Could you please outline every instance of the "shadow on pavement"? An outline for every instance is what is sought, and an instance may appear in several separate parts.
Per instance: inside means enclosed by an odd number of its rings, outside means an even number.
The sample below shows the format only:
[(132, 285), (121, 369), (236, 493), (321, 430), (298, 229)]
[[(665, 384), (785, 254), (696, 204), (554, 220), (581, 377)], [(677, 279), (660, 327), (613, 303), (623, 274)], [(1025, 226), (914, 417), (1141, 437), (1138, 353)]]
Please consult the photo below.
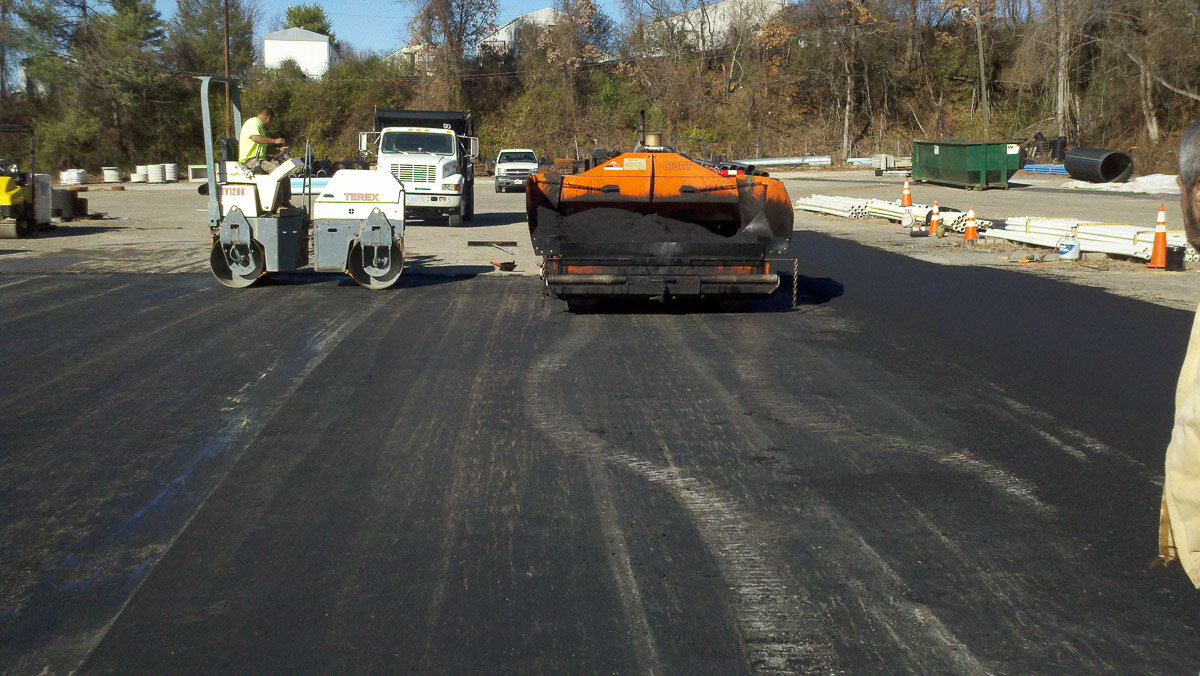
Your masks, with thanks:
[(781, 275), (780, 289), (767, 298), (743, 299), (608, 299), (602, 298), (566, 301), (567, 309), (574, 314), (708, 314), (731, 313), (781, 313), (801, 310), (808, 306), (824, 304), (844, 294), (844, 288), (841, 283), (829, 278), (798, 277), (796, 285), (796, 303), (794, 308), (792, 301), (792, 279), (790, 275)]
[[(437, 258), (433, 256), (418, 256), (406, 259), (404, 271), (391, 289), (423, 287), (467, 280), (481, 274), (494, 271), (494, 265), (445, 265), (429, 264)], [(315, 272), (310, 267), (295, 271), (270, 273), (259, 280), (251, 287), (295, 286), (334, 283), (338, 286), (359, 286), (350, 276), (344, 273)]]
[[(493, 213), (476, 213), (472, 219), (455, 228), (467, 229), (471, 228), (520, 224), (526, 223), (526, 215), (524, 211)], [(414, 218), (406, 222), (416, 226), (443, 227), (451, 227), (446, 225), (443, 219), (426, 219)]]
[[(423, 255), (406, 258), (405, 269), (396, 285), (405, 285), (405, 280), (411, 277), (417, 277), (435, 284), (472, 278), (480, 274), (494, 271), (495, 267), (491, 265), (446, 265), (437, 263), (437, 257), (432, 255)], [(427, 285), (420, 282), (409, 286)]]
[(93, 225), (78, 225), (73, 222), (57, 224), (56, 227), (48, 230), (43, 230), (37, 233), (36, 238), (41, 239), (66, 237), (95, 234), (110, 232), (123, 229), (122, 227), (115, 226)]

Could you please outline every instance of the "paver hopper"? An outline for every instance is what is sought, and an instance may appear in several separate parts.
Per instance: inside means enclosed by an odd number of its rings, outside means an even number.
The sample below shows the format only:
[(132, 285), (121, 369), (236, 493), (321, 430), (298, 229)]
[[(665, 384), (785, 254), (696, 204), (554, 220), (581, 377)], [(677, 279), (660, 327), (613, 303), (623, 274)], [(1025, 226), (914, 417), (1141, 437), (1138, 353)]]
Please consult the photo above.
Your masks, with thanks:
[(636, 151), (622, 154), (581, 174), (565, 176), (551, 171), (529, 177), (527, 185), (527, 217), (534, 250), (544, 257), (543, 274), (549, 291), (562, 298), (618, 296), (652, 298), (771, 295), (779, 285), (779, 276), (770, 273), (768, 255), (787, 253), (792, 232), (793, 211), (783, 183), (754, 170), (730, 177), (661, 145), (657, 134), (645, 134)]

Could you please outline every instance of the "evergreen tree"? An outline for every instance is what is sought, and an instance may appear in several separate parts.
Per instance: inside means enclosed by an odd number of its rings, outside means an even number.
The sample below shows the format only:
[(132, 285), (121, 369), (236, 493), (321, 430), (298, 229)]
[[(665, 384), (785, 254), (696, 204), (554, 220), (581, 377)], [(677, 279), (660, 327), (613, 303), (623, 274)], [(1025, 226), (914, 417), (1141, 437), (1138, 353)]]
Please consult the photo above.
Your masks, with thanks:
[[(222, 74), (224, 70), (224, 12), (225, 0), (177, 0), (177, 9), (169, 30), (171, 58), (183, 71), (215, 74)], [(255, 58), (254, 31), (257, 15), (255, 7), (247, 0), (228, 0), (229, 10), (230, 69), (232, 75), (246, 74), (250, 69)]]
[(332, 30), (331, 24), (320, 4), (315, 2), (311, 4), (302, 4), (290, 6), (286, 9), (283, 28), (296, 27), (329, 36), (331, 41), (336, 44), (336, 38)]

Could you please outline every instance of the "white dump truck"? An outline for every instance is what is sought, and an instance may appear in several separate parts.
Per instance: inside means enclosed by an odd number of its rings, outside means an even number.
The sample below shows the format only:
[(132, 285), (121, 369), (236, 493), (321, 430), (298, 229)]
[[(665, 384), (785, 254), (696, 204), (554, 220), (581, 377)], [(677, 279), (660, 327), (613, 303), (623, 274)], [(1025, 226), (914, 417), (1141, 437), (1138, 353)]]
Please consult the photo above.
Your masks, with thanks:
[(473, 121), (468, 113), (447, 111), (417, 111), (375, 110), (375, 131), (360, 133), (359, 148), (362, 153), (375, 152), (378, 170), (392, 175), (404, 185), (406, 215), (411, 218), (438, 219), (451, 226), (458, 226), (474, 216), (474, 183), (475, 163), (478, 156), (478, 139), (474, 137)]

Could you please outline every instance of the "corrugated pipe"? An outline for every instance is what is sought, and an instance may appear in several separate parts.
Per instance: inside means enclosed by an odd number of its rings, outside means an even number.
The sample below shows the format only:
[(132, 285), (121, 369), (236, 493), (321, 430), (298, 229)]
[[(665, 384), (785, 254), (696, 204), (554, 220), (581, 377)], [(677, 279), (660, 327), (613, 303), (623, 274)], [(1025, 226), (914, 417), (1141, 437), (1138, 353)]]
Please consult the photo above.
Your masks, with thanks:
[(1132, 175), (1134, 168), (1132, 159), (1128, 154), (1119, 151), (1089, 148), (1074, 148), (1067, 153), (1064, 163), (1067, 173), (1073, 178), (1093, 182), (1127, 182)]

